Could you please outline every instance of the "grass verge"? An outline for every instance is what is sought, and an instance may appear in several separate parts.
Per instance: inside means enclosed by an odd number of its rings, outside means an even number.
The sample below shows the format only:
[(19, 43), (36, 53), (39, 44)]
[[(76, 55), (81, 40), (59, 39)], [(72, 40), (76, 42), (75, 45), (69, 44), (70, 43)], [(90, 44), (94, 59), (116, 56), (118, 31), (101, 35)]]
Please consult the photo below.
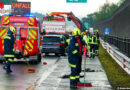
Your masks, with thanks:
[(106, 73), (110, 83), (112, 86), (114, 90), (116, 90), (120, 87), (125, 88), (129, 88), (130, 90), (130, 75), (129, 75), (117, 64), (107, 52), (100, 44), (99, 51), (99, 58), (103, 67), (104, 67)]

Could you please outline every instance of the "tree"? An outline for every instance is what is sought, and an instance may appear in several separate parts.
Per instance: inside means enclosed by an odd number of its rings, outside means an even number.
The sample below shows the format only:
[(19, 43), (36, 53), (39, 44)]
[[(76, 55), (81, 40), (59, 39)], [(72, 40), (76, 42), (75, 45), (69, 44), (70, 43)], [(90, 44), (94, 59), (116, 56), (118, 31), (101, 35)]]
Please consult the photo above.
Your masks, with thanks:
[(81, 20), (84, 24), (86, 21), (89, 25), (89, 27), (95, 27), (94, 20), (94, 14), (91, 14), (87, 15), (87, 19), (86, 17), (82, 18), (82, 20)]
[(87, 17), (82, 18), (82, 21), (83, 23), (88, 22), (90, 27), (95, 27), (95, 24), (106, 19), (110, 18), (115, 10), (119, 7), (119, 4), (111, 4), (107, 3), (105, 4), (101, 7), (100, 7), (99, 11), (95, 12), (91, 14), (88, 14)]

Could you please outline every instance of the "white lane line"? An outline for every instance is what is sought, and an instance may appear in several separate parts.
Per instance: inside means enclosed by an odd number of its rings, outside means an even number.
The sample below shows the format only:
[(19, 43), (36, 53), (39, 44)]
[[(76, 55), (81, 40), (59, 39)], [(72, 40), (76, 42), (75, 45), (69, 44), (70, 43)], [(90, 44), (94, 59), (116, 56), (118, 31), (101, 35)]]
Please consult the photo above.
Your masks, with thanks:
[(52, 73), (57, 66), (59, 64), (56, 64), (54, 65), (49, 69), (43, 73), (40, 79), (37, 84), (37, 86), (40, 86), (43, 81)]

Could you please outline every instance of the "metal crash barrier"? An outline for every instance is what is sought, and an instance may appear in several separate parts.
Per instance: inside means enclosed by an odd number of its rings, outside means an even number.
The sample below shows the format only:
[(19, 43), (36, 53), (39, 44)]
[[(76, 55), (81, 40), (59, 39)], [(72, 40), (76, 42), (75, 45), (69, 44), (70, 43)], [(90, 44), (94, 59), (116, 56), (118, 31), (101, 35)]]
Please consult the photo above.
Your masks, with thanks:
[(130, 75), (130, 58), (120, 52), (119, 49), (118, 49), (115, 47), (106, 42), (102, 39), (100, 37), (100, 41), (104, 49), (106, 49), (109, 54), (121, 67)]

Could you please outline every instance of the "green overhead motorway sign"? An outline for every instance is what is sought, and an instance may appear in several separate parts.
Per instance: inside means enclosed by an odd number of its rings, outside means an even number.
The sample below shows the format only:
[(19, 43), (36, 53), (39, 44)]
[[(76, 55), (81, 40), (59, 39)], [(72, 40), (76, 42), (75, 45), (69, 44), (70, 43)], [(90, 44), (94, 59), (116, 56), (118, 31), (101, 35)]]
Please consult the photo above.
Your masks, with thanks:
[(87, 0), (66, 0), (67, 3), (87, 3)]

